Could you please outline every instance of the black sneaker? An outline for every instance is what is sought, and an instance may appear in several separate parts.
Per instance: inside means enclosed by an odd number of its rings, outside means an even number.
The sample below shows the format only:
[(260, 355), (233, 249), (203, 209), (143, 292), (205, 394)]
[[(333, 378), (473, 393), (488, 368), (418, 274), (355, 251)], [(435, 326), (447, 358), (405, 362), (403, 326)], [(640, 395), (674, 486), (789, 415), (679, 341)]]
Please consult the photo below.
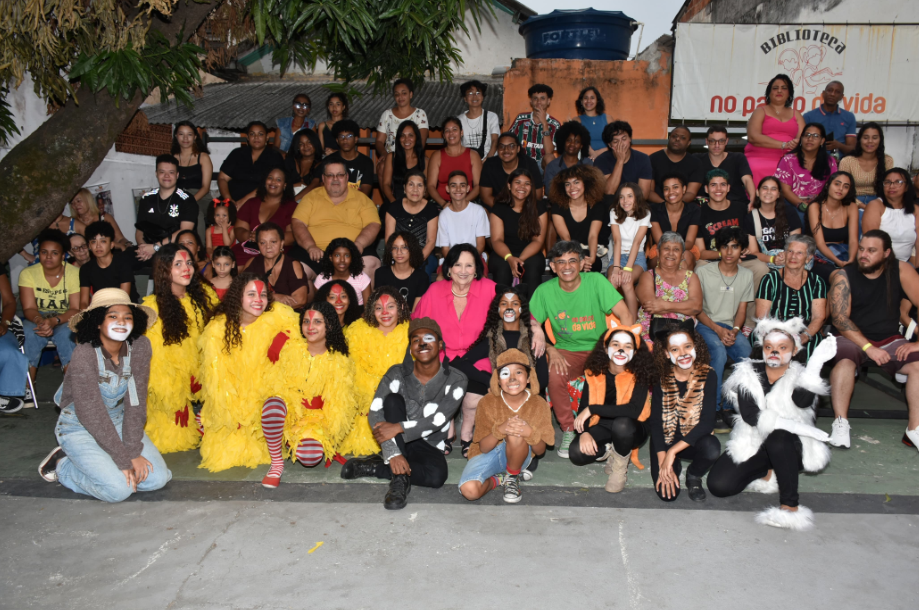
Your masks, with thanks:
[(404, 508), (407, 503), (407, 497), (411, 489), (411, 483), (408, 475), (394, 475), (390, 483), (388, 491), (384, 499), (384, 508), (388, 510), (399, 510)]
[(35, 400), (32, 393), (30, 388), (26, 386), (25, 391), (25, 395), (23, 400), (25, 408), (35, 408)]
[(14, 397), (0, 396), (0, 413), (11, 414), (20, 411), (24, 406), (24, 402), (22, 398)]
[(60, 459), (67, 457), (63, 449), (58, 446), (48, 454), (44, 460), (40, 464), (38, 469), (39, 473), (44, 480), (48, 482), (57, 482), (57, 477), (56, 468)]
[(706, 498), (706, 494), (703, 488), (701, 477), (697, 477), (688, 475), (686, 477), (686, 483), (688, 494), (691, 500), (697, 502), (704, 501)]
[(733, 420), (736, 415), (733, 410), (724, 409), (717, 413), (716, 423), (713, 431), (717, 434), (726, 434), (731, 432), (733, 428)]
[(365, 477), (372, 477), (376, 476), (378, 466), (384, 463), (381, 454), (376, 454), (371, 456), (355, 458), (350, 459), (343, 465), (340, 473), (340, 477), (347, 480)]

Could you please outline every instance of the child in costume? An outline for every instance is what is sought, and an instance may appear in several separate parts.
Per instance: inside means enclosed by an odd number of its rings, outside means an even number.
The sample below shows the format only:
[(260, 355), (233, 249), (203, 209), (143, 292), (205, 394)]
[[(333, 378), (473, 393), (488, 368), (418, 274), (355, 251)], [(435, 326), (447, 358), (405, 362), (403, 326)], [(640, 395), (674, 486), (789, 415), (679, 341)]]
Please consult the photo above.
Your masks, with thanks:
[(146, 432), (161, 453), (167, 453), (191, 450), (198, 446), (201, 435), (191, 408), (200, 390), (199, 358), (197, 341), (209, 318), (212, 309), (218, 302), (215, 292), (204, 283), (197, 272), (193, 255), (185, 247), (175, 244), (166, 244), (153, 257), (154, 294), (143, 298), (143, 304), (157, 313), (159, 318), (145, 332), (152, 346), (152, 354), (148, 396)]
[(205, 432), (200, 449), (202, 461), (199, 467), (215, 472), (238, 466), (253, 468), (270, 462), (268, 449), (262, 431), (262, 405), (272, 396), (291, 394), (302, 384), (304, 377), (298, 377), (269, 360), (269, 348), (274, 344), (298, 335), (298, 316), (290, 307), (272, 301), (267, 284), (262, 276), (250, 273), (240, 273), (234, 280), (199, 339), (201, 362), (200, 376), (204, 401), (201, 417)]
[(836, 338), (830, 335), (815, 347), (806, 366), (791, 360), (802, 348), (800, 336), (807, 327), (801, 317), (784, 321), (774, 318), (759, 320), (754, 333), (755, 342), (763, 347), (764, 360), (746, 360), (736, 365), (724, 386), (724, 397), (739, 411), (725, 452), (714, 465), (708, 477), (709, 490), (717, 497), (736, 495), (745, 489), (763, 493), (779, 493), (780, 506), (767, 509), (756, 516), (757, 523), (795, 530), (807, 530), (813, 526), (813, 511), (798, 503), (798, 471), (817, 473), (830, 462), (830, 451), (826, 444), (830, 435), (814, 426), (816, 396), (829, 394), (830, 388), (820, 376), (821, 367), (836, 355)]
[(282, 339), (280, 334), (269, 350), (268, 356), (285, 375), (290, 376), (297, 383), (284, 386), (285, 390), (267, 400), (264, 404), (261, 417), (262, 429), (271, 459), (271, 466), (261, 484), (268, 488), (278, 488), (284, 467), (284, 448), (290, 458), (308, 467), (316, 466), (325, 458), (344, 462), (339, 453), (341, 443), (351, 429), (358, 409), (354, 380), (355, 374), (354, 364), (348, 356), (348, 347), (336, 313), (329, 303), (318, 301), (307, 306), (300, 315), (301, 338)]
[(403, 362), (408, 344), (408, 328), (411, 317), (410, 309), (398, 290), (390, 286), (379, 286), (372, 292), (364, 309), (363, 317), (352, 323), (344, 331), (352, 359), (356, 367), (355, 386), (358, 395), (359, 409), (350, 432), (340, 447), (340, 453), (364, 456), (379, 453), (381, 448), (375, 441), (367, 419), (371, 403), (381, 380), (390, 367)]
[(342, 328), (346, 328), (363, 315), (364, 307), (358, 304), (357, 294), (352, 286), (344, 280), (332, 280), (317, 289), (313, 300), (329, 302), (333, 307), (339, 318)]

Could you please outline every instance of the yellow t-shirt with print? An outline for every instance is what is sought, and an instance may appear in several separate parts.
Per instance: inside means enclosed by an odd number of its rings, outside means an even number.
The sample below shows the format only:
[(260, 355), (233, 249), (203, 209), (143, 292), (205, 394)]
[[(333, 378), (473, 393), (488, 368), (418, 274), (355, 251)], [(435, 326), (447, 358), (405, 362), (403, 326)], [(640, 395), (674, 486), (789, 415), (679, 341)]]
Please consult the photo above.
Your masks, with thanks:
[(41, 264), (35, 264), (23, 270), (19, 277), (19, 287), (33, 289), (38, 310), (43, 314), (53, 313), (58, 314), (66, 312), (69, 308), (69, 296), (80, 293), (79, 270), (68, 263), (64, 263), (63, 276), (56, 286), (52, 287), (45, 277)]

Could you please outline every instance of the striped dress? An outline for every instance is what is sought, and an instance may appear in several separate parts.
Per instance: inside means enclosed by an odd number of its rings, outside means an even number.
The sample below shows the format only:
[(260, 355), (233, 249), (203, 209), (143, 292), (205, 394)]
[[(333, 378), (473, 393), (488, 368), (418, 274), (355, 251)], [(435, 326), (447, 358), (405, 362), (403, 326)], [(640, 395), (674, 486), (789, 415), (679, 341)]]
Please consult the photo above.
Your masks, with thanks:
[[(811, 320), (812, 306), (814, 299), (827, 299), (827, 286), (823, 279), (813, 272), (805, 272), (807, 276), (803, 285), (799, 290), (793, 289), (784, 282), (784, 270), (773, 270), (763, 278), (757, 291), (756, 298), (772, 301), (769, 315), (785, 321), (795, 317), (801, 317), (808, 326)], [(804, 347), (808, 359), (822, 339), (821, 335), (817, 333)]]

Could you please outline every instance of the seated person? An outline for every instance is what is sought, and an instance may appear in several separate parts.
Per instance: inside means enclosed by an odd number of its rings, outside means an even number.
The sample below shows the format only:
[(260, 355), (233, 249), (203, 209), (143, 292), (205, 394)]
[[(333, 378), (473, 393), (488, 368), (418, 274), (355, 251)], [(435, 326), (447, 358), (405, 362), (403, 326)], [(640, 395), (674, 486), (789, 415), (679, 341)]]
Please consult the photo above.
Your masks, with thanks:
[(480, 402), (475, 415), (475, 435), (469, 451), (469, 459), (460, 478), (459, 490), (467, 500), (477, 500), (503, 483), (505, 503), (518, 503), (521, 499), (519, 483), (522, 470), (526, 468), (534, 455), (545, 453), (547, 442), (555, 442), (549, 406), (538, 393), (539, 387), (528, 356), (515, 348), (509, 348), (497, 357), (496, 368), (491, 377), (490, 392)]
[(748, 243), (748, 251), (772, 269), (781, 268), (785, 262), (785, 251), (786, 239), (791, 235), (802, 234), (802, 224), (795, 207), (780, 197), (780, 182), (773, 176), (766, 176), (761, 181), (752, 202), (752, 208), (744, 219), (743, 227), (749, 238)]
[(486, 239), (490, 236), (490, 227), (487, 214), (483, 207), (469, 200), (469, 179), (463, 170), (457, 170), (449, 174), (447, 182), (447, 191), (450, 196), (450, 200), (440, 213), (438, 220), (438, 230), (435, 244), (444, 258), (453, 246), (462, 243), (473, 245), (480, 254), (484, 252)]
[(173, 242), (179, 231), (194, 229), (199, 213), (198, 206), (193, 196), (177, 188), (178, 170), (178, 160), (169, 154), (156, 157), (156, 175), (158, 187), (146, 193), (139, 202), (135, 226), (136, 256), (145, 268), (150, 266), (148, 262), (161, 246)]
[(308, 285), (302, 265), (283, 251), (283, 231), (279, 226), (271, 222), (264, 222), (255, 231), (255, 238), (260, 254), (249, 260), (241, 271), (248, 271), (267, 278), (274, 300), (295, 309), (301, 308), (307, 304), (309, 291)]
[(654, 370), (653, 358), (646, 344), (640, 340), (640, 324), (630, 328), (615, 326), (596, 344), (585, 365), (586, 380), (574, 426), (578, 435), (569, 449), (571, 462), (579, 466), (601, 461), (607, 461), (605, 470), (609, 477), (605, 488), (610, 494), (623, 491), (627, 481), (627, 471), (630, 454), (644, 443), (648, 436), (647, 420), (650, 414), (649, 392)]
[(606, 194), (614, 195), (624, 183), (631, 183), (639, 185), (643, 199), (647, 201), (654, 185), (652, 169), (649, 156), (642, 152), (631, 148), (632, 140), (632, 129), (628, 122), (622, 121), (614, 121), (603, 128), (602, 138), (608, 149), (595, 159), (594, 164), (606, 177)]
[(649, 201), (658, 203), (667, 202), (663, 187), (663, 183), (667, 176), (675, 174), (681, 176), (685, 188), (680, 199), (685, 203), (689, 203), (695, 200), (704, 179), (704, 175), (702, 163), (697, 157), (688, 152), (691, 141), (691, 133), (687, 127), (681, 125), (673, 128), (669, 135), (666, 148), (651, 154), (648, 158), (652, 168), (654, 183), (653, 191), (648, 196)]
[(829, 283), (832, 272), (851, 263), (855, 257), (854, 253), (857, 247), (859, 231), (859, 216), (852, 176), (845, 172), (836, 172), (829, 177), (820, 192), (807, 207), (806, 233), (813, 236), (817, 243), (813, 271)]
[(127, 293), (115, 287), (96, 291), (89, 307), (75, 314), (70, 320), (69, 328), (75, 332), (79, 344), (74, 351), (74, 366), (68, 369), (55, 399), (62, 409), (54, 432), (59, 444), (41, 463), (38, 471), (47, 482), (59, 482), (70, 490), (108, 502), (121, 502), (137, 491), (152, 491), (163, 488), (173, 476), (161, 455), (145, 432), (147, 388), (152, 350), (150, 342), (143, 334), (158, 316), (150, 307), (133, 305)]
[(590, 156), (590, 132), (578, 120), (565, 122), (556, 133), (554, 139), (555, 148), (560, 154), (547, 164), (544, 175), (544, 183), (549, 185), (560, 171), (576, 165), (593, 165), (593, 160)]
[(759, 322), (754, 335), (757, 345), (763, 348), (763, 360), (748, 360), (736, 365), (724, 388), (726, 398), (741, 414), (735, 423), (725, 452), (713, 466), (708, 477), (709, 490), (718, 498), (735, 495), (747, 490), (764, 493), (780, 493), (780, 507), (772, 507), (758, 514), (755, 520), (761, 524), (796, 530), (811, 529), (813, 516), (812, 510), (798, 504), (798, 481), (800, 469), (816, 474), (830, 462), (830, 452), (825, 443), (830, 436), (814, 426), (817, 395), (828, 395), (828, 388), (820, 376), (821, 367), (835, 354), (836, 338), (831, 335), (813, 354), (806, 367), (791, 360), (801, 348), (800, 336), (806, 327), (800, 317), (782, 321), (775, 318), (765, 318)]
[(780, 159), (774, 174), (782, 183), (782, 196), (800, 211), (802, 221), (809, 203), (819, 194), (830, 175), (837, 171), (837, 159), (828, 153), (825, 144), (825, 129), (820, 123), (809, 123), (805, 127), (795, 148)]
[(211, 259), (214, 249), (221, 246), (232, 247), (236, 244), (235, 230), (234, 226), (237, 219), (237, 208), (231, 201), (222, 201), (215, 199), (213, 205), (209, 205), (206, 217), (206, 223), (208, 227), (205, 232), (205, 242), (207, 259)]
[(65, 373), (75, 346), (67, 323), (79, 310), (80, 288), (79, 271), (63, 260), (69, 244), (68, 239), (60, 230), (48, 229), (39, 234), (39, 264), (28, 267), (21, 272), (19, 278), (19, 295), (23, 313), (24, 350), (29, 362), (29, 374), (34, 380), (42, 353), (50, 339), (55, 343), (62, 368)]
[(465, 393), (467, 380), (463, 374), (452, 367), (448, 357), (441, 363), (440, 356), (444, 346), (439, 325), (431, 318), (418, 318), (411, 321), (409, 327), (409, 349), (402, 364), (392, 366), (381, 381), (371, 405), (368, 417), (375, 439), (382, 447), (382, 455), (349, 459), (341, 469), (341, 478), (348, 479), (373, 476), (391, 481), (384, 502), (384, 508), (394, 511), (405, 507), (412, 484), (439, 489), (446, 482), (448, 471), (444, 453), (450, 422), (459, 408)]
[(358, 297), (353, 287), (347, 281), (335, 279), (324, 284), (316, 292), (313, 301), (325, 301), (332, 305), (338, 316), (341, 325), (344, 329), (363, 315), (364, 307), (358, 304)]
[(139, 300), (135, 286), (131, 258), (122, 251), (114, 248), (115, 232), (111, 224), (104, 221), (96, 221), (86, 227), (86, 235), (93, 258), (79, 269), (80, 288), (80, 307), (84, 309), (89, 306), (92, 295), (97, 291), (104, 288), (119, 288), (129, 294), (134, 302)]
[(905, 445), (919, 449), (919, 343), (907, 341), (899, 332), (900, 298), (904, 296), (915, 306), (919, 304), (919, 275), (908, 263), (897, 260), (893, 253), (891, 240), (888, 234), (877, 229), (863, 234), (858, 246), (857, 265), (847, 265), (833, 274), (830, 287), (830, 317), (838, 333), (836, 354), (830, 380), (832, 391), (832, 404), (835, 416), (829, 443), (834, 446), (848, 448), (850, 444), (850, 427), (847, 417), (856, 379), (864, 365), (871, 364), (880, 367), (906, 385), (908, 425), (902, 440)]
[(608, 276), (612, 284), (618, 289), (624, 284), (637, 284), (641, 276), (646, 270), (648, 266), (645, 254), (646, 239), (651, 225), (650, 206), (642, 196), (640, 187), (636, 183), (624, 182), (614, 198), (616, 203), (610, 213), (609, 225), (611, 230), (610, 247), (611, 252)]
[(680, 492), (679, 477), (682, 469), (681, 460), (691, 460), (685, 481), (690, 499), (694, 501), (704, 501), (706, 496), (701, 479), (720, 456), (721, 444), (713, 433), (716, 416), (717, 392), (717, 378), (709, 363), (709, 356), (704, 339), (693, 330), (692, 322), (679, 322), (671, 322), (655, 335), (655, 366), (659, 380), (653, 384), (649, 423), (651, 474), (655, 490), (661, 501), (670, 502), (676, 500)]
[(272, 168), (254, 195), (238, 211), (233, 230), (236, 243), (232, 247), (238, 265), (242, 267), (253, 257), (259, 254), (258, 246), (255, 240), (255, 232), (262, 223), (270, 222), (278, 226), (283, 232), (283, 245), (295, 253), (296, 247), (292, 223), (293, 214), (298, 207), (282, 168)]
[(545, 203), (537, 199), (532, 185), (533, 179), (526, 170), (515, 170), (508, 179), (507, 183), (497, 197), (489, 215), (492, 248), (494, 255), (489, 258), (488, 265), (493, 278), (498, 283), (510, 285), (515, 279), (524, 284), (530, 297), (541, 282), (545, 267), (544, 247), (547, 235), (548, 216)]
[(683, 201), (686, 190), (686, 181), (680, 174), (670, 174), (661, 178), (664, 203), (651, 205), (651, 229), (653, 244), (646, 255), (651, 268), (657, 265), (658, 249), (662, 235), (667, 232), (676, 232), (682, 237), (686, 246), (684, 250), (682, 267), (690, 270), (694, 269), (696, 261), (702, 256), (696, 242), (701, 222), (701, 208), (695, 204), (689, 205)]
[(16, 313), (16, 303), (9, 276), (9, 264), (0, 265), (0, 413), (15, 413), (22, 409), (28, 401), (30, 407), (34, 405), (34, 397), (30, 395), (26, 397), (27, 386), (26, 379), (28, 372), (28, 360), (24, 354), (19, 351), (18, 340), (14, 333), (10, 331), (10, 326)]
[(558, 120), (549, 116), (548, 111), (553, 95), (553, 89), (545, 84), (537, 83), (530, 87), (527, 93), (532, 111), (519, 114), (515, 119), (508, 131), (514, 134), (525, 155), (535, 160), (544, 168), (557, 155), (553, 145), (555, 132), (562, 126)]
[(435, 271), (438, 265), (438, 258), (433, 255), (438, 231), (438, 220), (441, 209), (435, 201), (425, 198), (425, 176), (422, 170), (412, 169), (405, 172), (403, 192), (399, 198), (391, 202), (384, 212), (380, 210), (384, 221), (384, 234), (387, 241), (395, 232), (407, 232), (413, 235), (422, 249), (426, 263), (425, 268), (428, 273)]
[(396, 231), (387, 240), (382, 259), (382, 266), (376, 270), (373, 281), (373, 287), (391, 286), (397, 290), (405, 300), (410, 310), (414, 308), (430, 286), (430, 274), (426, 272), (423, 252), (417, 240), (409, 231)]
[(754, 199), (755, 193), (755, 186), (753, 181), (752, 172), (744, 154), (740, 152), (727, 152), (728, 137), (727, 128), (719, 124), (708, 128), (706, 136), (706, 151), (694, 154), (700, 162), (703, 175), (716, 168), (725, 171), (729, 176), (730, 190), (727, 195), (729, 200), (742, 202), (746, 204)]
[(251, 121), (246, 128), (247, 143), (232, 150), (220, 167), (217, 181), (221, 198), (230, 200), (239, 208), (255, 195), (257, 190), (264, 182), (271, 169), (284, 167), (284, 156), (275, 147), (267, 145), (269, 129), (262, 121)]
[(365, 196), (370, 197), (372, 192), (374, 180), (374, 165), (371, 159), (357, 150), (358, 139), (360, 138), (360, 127), (354, 120), (345, 119), (336, 122), (331, 131), (332, 136), (338, 144), (339, 149), (324, 160), (325, 165), (332, 161), (342, 163), (348, 170), (348, 183), (359, 189)]
[(357, 296), (358, 305), (363, 305), (369, 296), (371, 289), (371, 280), (363, 271), (363, 262), (360, 253), (354, 243), (346, 238), (336, 238), (331, 241), (325, 251), (321, 264), (321, 270), (314, 283), (317, 288), (332, 280), (342, 280), (348, 282), (354, 289)]
[(609, 224), (609, 203), (605, 198), (602, 174), (595, 168), (578, 165), (559, 172), (550, 185), (549, 198), (552, 203), (551, 219), (559, 241), (574, 241), (580, 243), (585, 252), (582, 270), (599, 272), (602, 267), (602, 257), (605, 253), (610, 233)]
[(702, 311), (698, 315), (697, 333), (705, 340), (711, 358), (710, 363), (717, 378), (716, 395), (716, 409), (721, 412), (721, 421), (716, 423), (715, 430), (718, 434), (729, 432), (734, 413), (726, 409), (722, 409), (721, 390), (724, 369), (728, 356), (735, 364), (749, 356), (752, 349), (747, 337), (741, 332), (748, 310), (754, 300), (754, 273), (738, 265), (742, 246), (747, 240), (739, 227), (724, 227), (716, 233), (716, 245), (721, 256), (719, 263), (702, 266), (696, 274), (701, 284), (703, 297)]
[(486, 159), (483, 164), (481, 175), (480, 192), (480, 198), (487, 208), (493, 207), (495, 199), (505, 187), (508, 182), (510, 174), (519, 169), (528, 171), (532, 179), (532, 186), (537, 199), (542, 199), (544, 194), (543, 179), (543, 172), (538, 162), (528, 156), (520, 154), (520, 147), (514, 134), (510, 132), (504, 132), (498, 137), (497, 150), (497, 155)]
[(91, 260), (91, 257), (86, 237), (79, 233), (73, 233), (69, 235), (69, 249), (66, 258), (75, 268), (80, 268)]

